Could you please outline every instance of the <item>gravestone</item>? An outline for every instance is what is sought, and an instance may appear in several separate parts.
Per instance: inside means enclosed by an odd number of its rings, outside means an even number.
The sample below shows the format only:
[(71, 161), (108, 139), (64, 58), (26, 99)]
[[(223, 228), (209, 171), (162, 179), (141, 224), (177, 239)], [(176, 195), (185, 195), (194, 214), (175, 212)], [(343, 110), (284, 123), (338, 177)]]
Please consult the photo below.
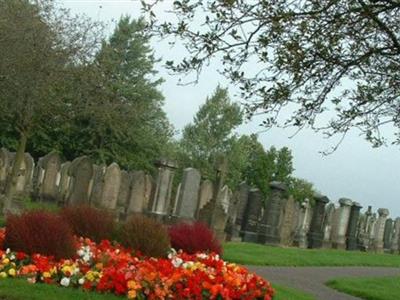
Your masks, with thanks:
[(378, 210), (378, 218), (373, 229), (373, 237), (372, 250), (376, 252), (377, 253), (382, 253), (383, 251), (383, 244), (384, 232), (387, 216), (388, 218), (389, 212), (387, 209), (381, 208), (379, 209)]
[(285, 185), (281, 182), (274, 181), (269, 184), (271, 190), (270, 197), (268, 201), (266, 206), (265, 217), (263, 217), (265, 228), (262, 230), (265, 237), (265, 243), (270, 244), (280, 244), (280, 228), (282, 221), (282, 213), (284, 209), (285, 202), (284, 195), (287, 189)]
[(127, 171), (123, 170), (121, 172), (121, 179), (120, 188), (118, 193), (117, 208), (117, 213), (120, 220), (125, 220), (126, 216), (127, 208), (131, 190), (131, 176)]
[(52, 152), (42, 158), (40, 162), (40, 166), (43, 170), (43, 173), (40, 172), (39, 178), (40, 186), (40, 191), (39, 195), (41, 200), (50, 201), (55, 202), (58, 197), (58, 190), (60, 181), (61, 159), (57, 152)]
[(58, 202), (62, 203), (66, 202), (68, 198), (68, 193), (70, 189), (70, 186), (71, 178), (69, 175), (69, 170), (71, 163), (69, 161), (62, 164), (60, 170), (60, 174), (59, 193), (59, 197)]
[(8, 150), (4, 148), (1, 148), (0, 151), (0, 194), (5, 192), (6, 182), (7, 184), (8, 175), (11, 165), (10, 156)]
[(393, 228), (392, 239), (391, 249), (391, 253), (395, 254), (399, 254), (400, 246), (400, 217), (399, 217), (395, 219)]
[(104, 178), (106, 167), (105, 165), (93, 165), (92, 190), (91, 188), (90, 199), (90, 204), (94, 206), (99, 207), (101, 206), (102, 194), (104, 182)]
[(390, 219), (387, 219), (385, 223), (384, 234), (384, 249), (390, 251), (392, 242), (393, 226), (393, 220), (389, 218)]
[(373, 213), (370, 218), (368, 226), (369, 228), (369, 239), (368, 237), (369, 244), (367, 248), (368, 250), (372, 251), (374, 250), (375, 230), (377, 222), (377, 217), (376, 213)]
[(293, 242), (294, 235), (293, 228), (293, 224), (297, 222), (297, 219), (298, 215), (296, 215), (296, 203), (293, 197), (289, 197), (286, 202), (282, 213), (282, 218), (280, 228), (280, 244), (284, 246), (291, 246)]
[(354, 202), (351, 207), (350, 215), (349, 220), (346, 236), (347, 241), (346, 245), (347, 250), (358, 250), (357, 235), (357, 227), (359, 220), (360, 215), (360, 211), (362, 207), (358, 202)]
[(176, 210), (176, 214), (179, 218), (186, 219), (190, 220), (195, 218), (196, 211), (198, 207), (199, 196), (199, 192), (201, 179), (201, 175), (199, 171), (193, 168), (188, 168), (183, 171), (183, 177), (177, 205)]
[(158, 168), (158, 175), (156, 183), (156, 187), (154, 197), (153, 204), (151, 212), (156, 215), (158, 215), (162, 218), (168, 213), (171, 208), (171, 204), (170, 202), (171, 196), (172, 186), (176, 165), (173, 161), (161, 160), (156, 163), (156, 165)]
[(68, 174), (71, 178), (70, 190), (69, 194), (68, 203), (69, 205), (84, 204), (89, 204), (89, 187), (93, 174), (93, 165), (90, 159), (86, 156), (75, 158), (69, 167)]
[(199, 203), (197, 211), (197, 216), (202, 208), (212, 199), (213, 195), (213, 183), (209, 180), (207, 179), (202, 182), (200, 188)]
[(244, 215), (245, 213), (248, 200), (249, 187), (247, 183), (246, 182), (242, 182), (239, 186), (239, 193), (238, 198), (239, 198), (238, 202), (236, 219), (235, 223), (239, 230), (239, 234), (241, 235), (241, 231), (243, 231), (243, 225)]
[(259, 238), (258, 236), (263, 234), (263, 232), (258, 232), (258, 226), (261, 215), (263, 205), (262, 202), (262, 195), (260, 189), (253, 188), (248, 190), (248, 199), (244, 214), (243, 213), (242, 228), (243, 242), (257, 242)]
[(311, 220), (312, 216), (312, 209), (308, 199), (305, 199), (301, 204), (299, 213), (298, 222), (296, 229), (296, 232), (294, 240), (294, 245), (300, 248), (307, 248), (307, 234), (309, 230)]
[(325, 211), (325, 215), (323, 225), (323, 234), (324, 234), (322, 247), (328, 249), (332, 247), (332, 239), (331, 235), (332, 231), (332, 228), (337, 218), (336, 213), (335, 215), (336, 210), (335, 205), (334, 203), (329, 203), (326, 207)]
[(179, 199), (181, 191), (182, 183), (179, 183), (177, 189), (176, 188), (176, 193), (175, 197), (174, 204), (172, 212), (172, 213), (175, 217), (177, 214)]
[(323, 238), (324, 234), (323, 229), (323, 223), (325, 215), (325, 206), (329, 201), (328, 197), (321, 195), (317, 194), (314, 196), (315, 204), (314, 209), (309, 231), (307, 236), (308, 238), (308, 248), (321, 248), (322, 246)]
[(148, 212), (149, 212), (153, 204), (152, 201), (154, 199), (155, 189), (155, 182), (151, 175), (147, 174), (146, 173), (145, 180), (145, 191), (144, 198), (143, 211), (147, 213)]
[[(32, 157), (29, 153), (25, 153), (19, 169), (17, 172), (16, 189), (16, 193), (22, 195), (28, 195), (31, 193), (33, 186), (32, 188), (32, 183), (34, 167), (34, 161)], [(11, 166), (14, 164), (15, 154), (16, 153), (11, 153), (10, 158), (11, 156)]]
[(351, 208), (353, 204), (352, 200), (345, 198), (340, 198), (339, 201), (340, 206), (338, 209), (337, 222), (335, 228), (334, 234), (332, 238), (332, 247), (336, 249), (346, 249), (346, 234), (349, 222)]
[(366, 213), (362, 215), (360, 223), (359, 228), (358, 242), (360, 250), (365, 251), (369, 250), (370, 242), (370, 229), (372, 214), (372, 207), (368, 206)]
[(121, 182), (121, 172), (120, 168), (117, 163), (112, 163), (106, 168), (104, 176), (104, 181), (101, 200), (101, 207), (107, 209), (112, 210), (116, 209)]
[(143, 213), (145, 211), (146, 183), (146, 174), (142, 171), (135, 171), (131, 173), (131, 190), (129, 199), (128, 203), (127, 214), (128, 215), (139, 213)]

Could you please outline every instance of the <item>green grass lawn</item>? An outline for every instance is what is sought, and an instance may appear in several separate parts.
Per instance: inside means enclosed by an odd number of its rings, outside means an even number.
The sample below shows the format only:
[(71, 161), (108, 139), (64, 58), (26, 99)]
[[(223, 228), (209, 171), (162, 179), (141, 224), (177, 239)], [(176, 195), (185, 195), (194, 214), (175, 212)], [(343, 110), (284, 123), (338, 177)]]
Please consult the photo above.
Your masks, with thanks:
[(273, 300), (316, 300), (314, 297), (306, 293), (294, 289), (273, 284), (273, 288), (274, 287), (276, 291), (276, 295), (274, 296)]
[(249, 243), (226, 243), (224, 246), (224, 253), (223, 257), (225, 260), (242, 264), (253, 265), (286, 266), (377, 266), (400, 267), (400, 256), (388, 254), (376, 254), (363, 252), (325, 249), (307, 249), (274, 247)]
[[(72, 288), (66, 288), (43, 284), (31, 284), (22, 279), (0, 279), (0, 300), (40, 300), (47, 299), (68, 300), (72, 299), (77, 300), (117, 300), (126, 299), (126, 297), (120, 297), (109, 294), (100, 294), (93, 292), (84, 292), (84, 291)], [(276, 292), (275, 300), (316, 300), (313, 297), (302, 292), (290, 288), (274, 285)]]
[(382, 277), (380, 278), (347, 278), (335, 279), (328, 282), (327, 285), (342, 292), (356, 296), (366, 300), (391, 300), (400, 299), (400, 277)]
[(56, 286), (44, 284), (31, 284), (22, 279), (0, 279), (0, 300), (42, 300), (46, 299), (67, 300), (116, 300), (127, 299), (124, 297), (120, 297), (109, 294), (101, 294), (93, 292), (86, 292), (78, 289), (58, 287)]

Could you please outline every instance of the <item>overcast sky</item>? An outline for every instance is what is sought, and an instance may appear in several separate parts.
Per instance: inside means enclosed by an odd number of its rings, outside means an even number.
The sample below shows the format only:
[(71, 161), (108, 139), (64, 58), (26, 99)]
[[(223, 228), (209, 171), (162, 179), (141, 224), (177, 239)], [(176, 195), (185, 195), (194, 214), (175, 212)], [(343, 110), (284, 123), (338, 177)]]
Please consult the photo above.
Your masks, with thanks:
[[(301, 132), (293, 138), (289, 138), (294, 132), (293, 130), (274, 129), (259, 134), (259, 139), (266, 149), (273, 145), (277, 147), (288, 146), (292, 151), (294, 158), (295, 176), (311, 181), (320, 192), (327, 195), (335, 203), (340, 197), (347, 197), (362, 204), (365, 210), (368, 205), (372, 205), (375, 212), (379, 207), (389, 208), (392, 219), (400, 215), (400, 206), (398, 200), (400, 196), (400, 146), (392, 146), (375, 149), (354, 131), (349, 134), (336, 152), (328, 156), (323, 156), (320, 152), (328, 149), (335, 144), (335, 140), (326, 140), (321, 135), (306, 130)], [(183, 126), (192, 121), (194, 115), (207, 96), (213, 91), (218, 83), (229, 88), (232, 95), (236, 92), (233, 87), (229, 87), (229, 83), (215, 71), (219, 64), (214, 64), (204, 71), (197, 85), (181, 86), (177, 84), (178, 78), (170, 75), (165, 71), (161, 63), (156, 67), (165, 81), (161, 88), (165, 98), (165, 110), (170, 120), (177, 130), (181, 130)], [(126, 0), (59, 0), (58, 2), (71, 9), (73, 13), (83, 13), (96, 20), (107, 22), (110, 33), (120, 16), (126, 14), (136, 17), (140, 16), (140, 2), (136, 0), (132, 1)], [(178, 58), (184, 54), (180, 49), (172, 49), (162, 42), (153, 40), (153, 45), (157, 57), (164, 59)], [(259, 120), (253, 120), (240, 127), (238, 132), (246, 134), (260, 132)], [(162, 19), (167, 17), (161, 9), (158, 14)], [(173, 0), (164, 0), (164, 5), (168, 5)]]

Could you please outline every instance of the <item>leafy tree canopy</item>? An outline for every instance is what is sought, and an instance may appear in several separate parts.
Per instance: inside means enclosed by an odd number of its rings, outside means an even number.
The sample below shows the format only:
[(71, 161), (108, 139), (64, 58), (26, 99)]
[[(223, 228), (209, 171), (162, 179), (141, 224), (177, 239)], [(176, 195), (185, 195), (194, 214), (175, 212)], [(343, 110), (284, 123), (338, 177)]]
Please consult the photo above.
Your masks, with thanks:
[[(158, 1), (144, 3), (145, 10), (152, 12), (153, 30), (162, 36), (173, 36), (188, 49), (188, 54), (180, 61), (168, 61), (167, 67), (177, 72), (198, 72), (214, 58), (218, 58), (222, 65), (221, 72), (236, 86), (240, 86), (242, 98), (248, 99), (247, 110), (250, 116), (256, 113), (265, 114), (264, 126), (295, 126), (299, 128), (308, 127), (322, 131), (329, 136), (336, 134), (344, 136), (351, 128), (358, 128), (375, 147), (386, 141), (379, 131), (384, 125), (391, 124), (400, 129), (399, 107), (400, 99), (400, 2), (391, 0), (311, 0), (279, 1), (211, 0), (202, 1), (192, 0), (174, 1), (172, 12), (175, 16), (174, 21), (160, 22), (152, 9)], [(279, 118), (283, 107), (289, 107), (292, 113)], [(400, 144), (399, 132), (391, 141)]]

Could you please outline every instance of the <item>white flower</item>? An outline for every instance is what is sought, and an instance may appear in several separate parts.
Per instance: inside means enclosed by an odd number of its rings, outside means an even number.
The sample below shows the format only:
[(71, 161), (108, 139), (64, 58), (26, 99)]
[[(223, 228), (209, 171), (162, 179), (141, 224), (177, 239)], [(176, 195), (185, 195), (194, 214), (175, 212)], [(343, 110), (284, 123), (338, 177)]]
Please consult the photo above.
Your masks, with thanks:
[(197, 257), (201, 259), (207, 259), (208, 257), (208, 255), (204, 253), (201, 253), (197, 254)]
[(194, 262), (190, 261), (183, 263), (182, 266), (183, 268), (187, 269), (191, 268), (194, 264)]
[(82, 259), (84, 260), (82, 261), (89, 262), (90, 260), (90, 255), (89, 254), (85, 254)]
[(177, 268), (181, 266), (183, 262), (183, 260), (182, 259), (178, 257), (174, 257), (171, 262), (175, 268)]
[(15, 260), (15, 255), (13, 253), (10, 257), (10, 260)]
[(78, 282), (80, 285), (83, 285), (85, 281), (85, 280), (83, 277), (79, 279)]
[(70, 279), (66, 277), (63, 277), (60, 282), (61, 285), (65, 287), (68, 287), (70, 283)]
[(6, 250), (6, 254), (9, 254), (11, 252), (10, 248), (7, 248)]
[(81, 258), (85, 253), (83, 249), (79, 249), (77, 252), (77, 253)]

